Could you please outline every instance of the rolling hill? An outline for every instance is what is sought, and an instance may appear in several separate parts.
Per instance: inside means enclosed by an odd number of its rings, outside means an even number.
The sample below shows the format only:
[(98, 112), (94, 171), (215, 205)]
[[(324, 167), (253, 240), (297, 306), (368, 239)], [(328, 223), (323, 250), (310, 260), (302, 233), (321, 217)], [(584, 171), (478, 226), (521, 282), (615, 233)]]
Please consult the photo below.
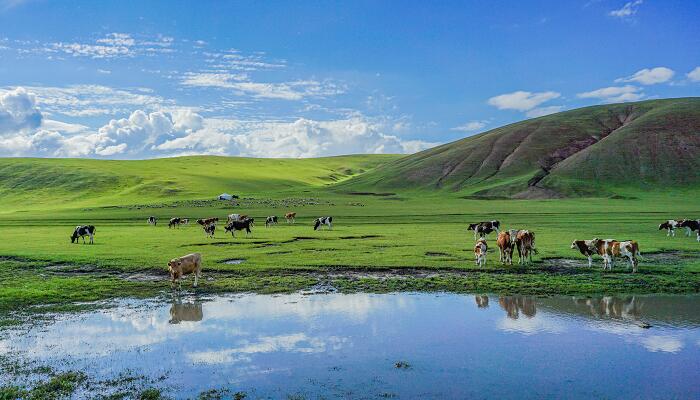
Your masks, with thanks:
[(624, 189), (649, 190), (656, 188), (672, 188), (681, 189), (700, 184), (700, 98), (678, 98), (586, 107), (519, 122), (398, 159), (340, 184), (337, 189), (351, 191), (441, 190), (455, 192), (474, 198), (549, 198), (583, 196), (612, 196)]
[(142, 204), (178, 200), (209, 199), (223, 192), (245, 195), (265, 194), (298, 193), (341, 181), (399, 157), (392, 155), (352, 155), (311, 159), (263, 159), (232, 157), (199, 156), (127, 161), (118, 160), (63, 159), (8, 158), (0, 159), (0, 212), (21, 209), (45, 209), (123, 204)]

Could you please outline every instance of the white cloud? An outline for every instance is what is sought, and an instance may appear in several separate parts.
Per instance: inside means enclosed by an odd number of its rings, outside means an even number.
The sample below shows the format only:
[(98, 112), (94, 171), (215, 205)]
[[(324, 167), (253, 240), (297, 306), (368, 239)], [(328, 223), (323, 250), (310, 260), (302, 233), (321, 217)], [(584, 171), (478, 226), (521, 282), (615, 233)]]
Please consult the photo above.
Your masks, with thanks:
[(0, 136), (4, 133), (36, 129), (41, 125), (43, 116), (37, 107), (35, 95), (26, 91), (26, 89), (20, 87), (10, 91), (0, 92)]
[(682, 341), (675, 337), (669, 336), (663, 336), (658, 335), (654, 336), (650, 336), (642, 339), (641, 342), (646, 349), (652, 352), (662, 352), (675, 353), (681, 350), (684, 346)]
[(560, 93), (550, 91), (534, 93), (525, 91), (517, 91), (515, 92), (492, 97), (488, 100), (488, 104), (496, 107), (499, 109), (508, 109), (522, 111), (530, 110), (547, 101), (560, 97)]
[(615, 82), (637, 82), (644, 85), (649, 85), (661, 83), (669, 81), (674, 76), (675, 72), (667, 67), (657, 67), (650, 69), (646, 68), (639, 71), (630, 76), (622, 78), (616, 79)]
[(456, 131), (468, 132), (472, 132), (480, 130), (487, 126), (488, 121), (480, 120), (473, 120), (475, 121), (470, 121), (456, 127), (450, 129)]
[(686, 75), (688, 79), (694, 82), (700, 82), (700, 66), (698, 66), (688, 73)]
[(624, 19), (632, 16), (636, 14), (640, 5), (643, 3), (643, 0), (636, 0), (629, 2), (625, 3), (623, 7), (619, 9), (610, 11), (609, 14), (611, 16)]
[(625, 86), (609, 87), (598, 89), (593, 91), (576, 94), (578, 98), (596, 98), (607, 103), (613, 103), (635, 101), (644, 98), (644, 93), (642, 93), (640, 88), (632, 85), (627, 85)]
[(565, 107), (557, 105), (558, 106), (549, 106), (545, 107), (535, 108), (526, 112), (526, 116), (530, 118), (534, 118), (552, 114), (562, 111), (561, 110)]
[(51, 43), (41, 48), (31, 50), (40, 53), (62, 53), (77, 57), (85, 57), (97, 59), (108, 59), (124, 57), (133, 57), (140, 54), (151, 55), (157, 53), (169, 53), (174, 51), (171, 47), (174, 42), (174, 38), (160, 35), (153, 39), (136, 40), (130, 33), (108, 33), (104, 37), (96, 39), (94, 42), (83, 43), (79, 42), (59, 42)]
[(278, 99), (291, 100), (299, 100), (305, 97), (321, 97), (340, 94), (345, 90), (343, 88), (331, 82), (320, 82), (312, 80), (305, 80), (277, 83), (263, 83), (250, 81), (246, 74), (217, 73), (207, 72), (202, 72), (194, 73), (190, 72), (185, 74), (181, 82), (183, 86), (198, 87), (213, 87), (225, 89), (232, 89), (240, 95), (249, 95), (256, 98)]

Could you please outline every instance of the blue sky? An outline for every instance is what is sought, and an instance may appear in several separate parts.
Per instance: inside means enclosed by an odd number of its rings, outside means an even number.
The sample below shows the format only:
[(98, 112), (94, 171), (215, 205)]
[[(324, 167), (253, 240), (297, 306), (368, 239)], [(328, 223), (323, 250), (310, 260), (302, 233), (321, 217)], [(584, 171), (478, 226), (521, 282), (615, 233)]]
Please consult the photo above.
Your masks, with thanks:
[(0, 0), (0, 156), (138, 158), (196, 154), (238, 155), (260, 157), (308, 157), (355, 153), (408, 153), (524, 119), (589, 105), (670, 97), (699, 96), (700, 83), (700, 2), (660, 0), (502, 1), (425, 2), (394, 1), (308, 2), (173, 2)]

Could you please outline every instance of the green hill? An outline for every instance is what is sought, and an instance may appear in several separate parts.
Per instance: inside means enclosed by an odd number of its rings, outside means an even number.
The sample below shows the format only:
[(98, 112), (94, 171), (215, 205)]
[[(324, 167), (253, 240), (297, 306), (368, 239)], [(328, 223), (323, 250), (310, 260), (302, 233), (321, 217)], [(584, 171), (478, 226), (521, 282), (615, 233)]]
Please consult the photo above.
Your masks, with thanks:
[(700, 183), (700, 98), (679, 98), (587, 107), (515, 123), (396, 160), (339, 185), (341, 190), (354, 191), (432, 190), (439, 189), (476, 197), (545, 198), (575, 196), (598, 196), (643, 189), (668, 188), (682, 189)]
[(241, 195), (299, 193), (343, 180), (399, 157), (394, 155), (352, 155), (348, 156), (308, 159), (265, 159), (205, 156), (185, 157), (130, 161), (75, 159), (44, 159), (10, 158), (0, 159), (0, 210), (37, 209), (124, 204), (139, 204), (188, 199), (202, 199), (211, 198), (223, 192)]

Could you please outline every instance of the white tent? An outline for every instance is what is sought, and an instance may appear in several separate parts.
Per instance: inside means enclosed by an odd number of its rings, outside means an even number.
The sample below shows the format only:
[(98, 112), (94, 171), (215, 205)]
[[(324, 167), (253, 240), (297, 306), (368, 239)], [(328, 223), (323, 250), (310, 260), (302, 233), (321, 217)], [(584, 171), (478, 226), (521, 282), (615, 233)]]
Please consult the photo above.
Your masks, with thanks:
[(227, 193), (223, 193), (218, 196), (218, 200), (231, 200), (233, 199), (233, 195)]

